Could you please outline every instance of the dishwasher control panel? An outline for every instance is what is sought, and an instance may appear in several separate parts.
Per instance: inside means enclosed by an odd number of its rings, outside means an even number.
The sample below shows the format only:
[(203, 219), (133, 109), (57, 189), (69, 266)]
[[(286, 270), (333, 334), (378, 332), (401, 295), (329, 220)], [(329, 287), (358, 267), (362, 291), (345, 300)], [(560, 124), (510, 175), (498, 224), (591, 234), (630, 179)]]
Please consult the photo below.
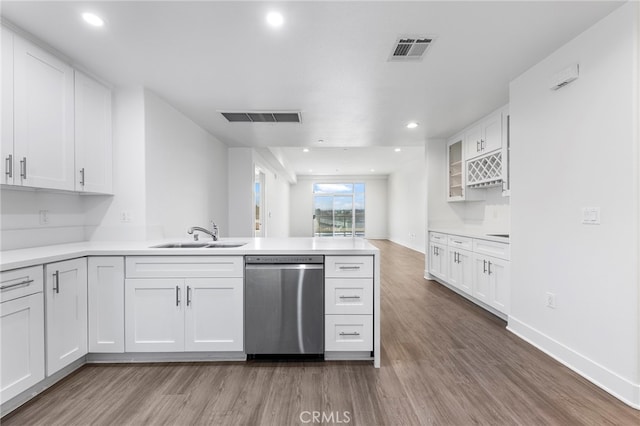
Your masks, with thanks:
[(324, 256), (320, 255), (260, 255), (258, 256), (245, 256), (245, 263), (248, 264), (324, 264)]

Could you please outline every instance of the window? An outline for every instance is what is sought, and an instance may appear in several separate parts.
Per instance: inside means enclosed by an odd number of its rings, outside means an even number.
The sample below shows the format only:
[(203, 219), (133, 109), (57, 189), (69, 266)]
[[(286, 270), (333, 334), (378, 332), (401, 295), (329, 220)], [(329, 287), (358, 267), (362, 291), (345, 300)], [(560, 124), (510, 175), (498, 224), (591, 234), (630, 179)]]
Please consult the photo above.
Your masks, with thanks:
[(326, 236), (365, 237), (365, 206), (364, 201), (365, 183), (317, 183), (313, 185), (314, 201), (314, 213), (313, 217), (314, 229), (314, 236)]

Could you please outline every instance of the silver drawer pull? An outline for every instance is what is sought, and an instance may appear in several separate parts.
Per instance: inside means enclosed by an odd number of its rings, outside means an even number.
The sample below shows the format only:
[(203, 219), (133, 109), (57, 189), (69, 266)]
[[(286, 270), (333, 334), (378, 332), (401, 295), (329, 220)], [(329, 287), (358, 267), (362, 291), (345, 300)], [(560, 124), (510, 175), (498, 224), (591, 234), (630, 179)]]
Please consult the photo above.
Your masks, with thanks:
[(360, 299), (360, 296), (356, 295), (352, 295), (354, 296), (339, 296), (340, 299)]
[(356, 332), (350, 333), (340, 332), (339, 335), (342, 336), (360, 336), (360, 333)]
[(359, 270), (360, 268), (360, 266), (340, 266), (339, 269), (342, 270)]
[(461, 241), (453, 240), (454, 243), (459, 244), (463, 244)]
[(30, 284), (31, 283), (35, 281), (33, 280), (25, 280), (25, 281), (0, 287), (0, 290), (5, 290), (21, 286), (25, 286)]

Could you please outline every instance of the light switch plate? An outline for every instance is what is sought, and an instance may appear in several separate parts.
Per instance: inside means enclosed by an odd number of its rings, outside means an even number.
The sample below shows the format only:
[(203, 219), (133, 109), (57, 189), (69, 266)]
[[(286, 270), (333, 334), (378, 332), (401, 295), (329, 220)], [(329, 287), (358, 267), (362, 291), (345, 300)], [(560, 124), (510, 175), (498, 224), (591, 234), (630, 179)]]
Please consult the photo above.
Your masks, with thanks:
[(600, 225), (600, 207), (584, 207), (582, 210), (582, 223), (585, 224)]

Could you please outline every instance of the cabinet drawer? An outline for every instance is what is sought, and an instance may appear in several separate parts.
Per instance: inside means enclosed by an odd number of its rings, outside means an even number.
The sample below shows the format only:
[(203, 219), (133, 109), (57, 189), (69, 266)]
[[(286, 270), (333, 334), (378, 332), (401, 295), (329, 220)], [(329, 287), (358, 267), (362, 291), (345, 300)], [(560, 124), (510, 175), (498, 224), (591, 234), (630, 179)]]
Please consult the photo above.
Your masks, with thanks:
[(447, 234), (445, 234), (434, 232), (429, 232), (429, 238), (430, 242), (432, 242), (440, 244), (447, 245)]
[(362, 278), (373, 278), (373, 256), (327, 256), (325, 259), (325, 276), (328, 277), (343, 278), (347, 277)]
[(364, 315), (373, 313), (373, 280), (369, 278), (359, 279), (332, 279), (326, 279), (325, 286), (325, 314), (346, 314), (353, 315), (357, 314)]
[(325, 351), (369, 351), (373, 350), (373, 315), (325, 315)]
[(471, 238), (455, 235), (448, 235), (448, 245), (451, 247), (456, 247), (467, 250), (473, 250), (473, 241)]
[(483, 254), (496, 257), (502, 259), (506, 260), (510, 260), (510, 245), (503, 243), (491, 241), (478, 239), (473, 239), (473, 251), (476, 253)]
[(243, 257), (239, 256), (152, 256), (148, 257), (140, 256), (132, 256), (126, 258), (126, 278), (180, 278), (203, 277), (243, 277)]
[(43, 266), (38, 266), (11, 270), (0, 273), (0, 303), (43, 291)]

